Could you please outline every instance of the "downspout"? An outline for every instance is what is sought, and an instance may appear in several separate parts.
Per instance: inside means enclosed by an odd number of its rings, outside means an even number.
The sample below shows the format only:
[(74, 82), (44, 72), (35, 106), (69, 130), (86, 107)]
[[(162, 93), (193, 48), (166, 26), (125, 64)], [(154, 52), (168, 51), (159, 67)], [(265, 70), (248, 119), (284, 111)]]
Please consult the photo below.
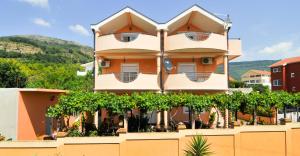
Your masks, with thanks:
[(164, 30), (160, 30), (160, 74), (159, 72), (160, 78), (160, 84), (161, 92), (163, 95), (164, 91), (163, 76), (163, 71), (162, 73), (163, 69), (163, 65), (164, 53)]
[(96, 62), (95, 51), (96, 51), (95, 46), (95, 31), (96, 30), (92, 29), (93, 35), (93, 88), (95, 91), (95, 82), (96, 80), (95, 76), (96, 78), (95, 71), (95, 66)]

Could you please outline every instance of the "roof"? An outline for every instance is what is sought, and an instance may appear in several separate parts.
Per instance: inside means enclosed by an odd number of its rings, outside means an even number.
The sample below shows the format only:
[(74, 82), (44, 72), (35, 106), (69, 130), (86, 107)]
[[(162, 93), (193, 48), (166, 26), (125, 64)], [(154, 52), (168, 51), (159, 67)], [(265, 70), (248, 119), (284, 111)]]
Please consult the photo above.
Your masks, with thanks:
[(295, 57), (283, 59), (275, 63), (268, 67), (273, 67), (284, 66), (288, 64), (295, 63), (296, 63), (300, 62), (300, 56), (296, 57)]
[(260, 70), (256, 70), (252, 69), (254, 70), (250, 70), (246, 72), (242, 75), (242, 77), (247, 74), (250, 73), (254, 73), (262, 75), (271, 75), (271, 72), (270, 71)]
[(156, 21), (129, 7), (128, 6), (122, 9), (114, 14), (95, 24), (91, 24), (91, 28), (95, 30), (97, 30), (101, 27), (111, 22), (111, 21), (115, 21), (118, 18), (124, 14), (129, 13), (136, 16), (137, 17), (143, 21), (144, 21), (156, 27), (158, 28), (156, 29), (167, 29), (165, 28), (173, 24), (185, 16), (186, 16), (192, 12), (197, 12), (205, 16), (212, 21), (219, 24), (223, 26), (231, 27), (231, 22), (229, 21), (223, 20), (223, 19), (208, 11), (196, 4), (191, 7), (187, 9), (178, 15), (174, 17), (170, 20), (164, 23), (156, 22)]
[(43, 92), (58, 93), (65, 93), (68, 91), (64, 90), (54, 89), (49, 89), (35, 88), (20, 88), (19, 91), (24, 92)]
[(94, 62), (87, 62), (89, 63), (81, 64), (82, 67), (93, 66)]

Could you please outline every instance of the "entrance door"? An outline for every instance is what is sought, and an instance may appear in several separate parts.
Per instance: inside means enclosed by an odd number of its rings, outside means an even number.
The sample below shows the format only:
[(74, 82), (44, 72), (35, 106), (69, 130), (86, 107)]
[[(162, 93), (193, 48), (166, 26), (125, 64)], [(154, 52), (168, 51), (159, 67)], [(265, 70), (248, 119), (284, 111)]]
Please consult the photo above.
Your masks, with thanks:
[(120, 79), (121, 81), (127, 83), (125, 82), (130, 82), (136, 79), (137, 76), (139, 71), (139, 67), (138, 64), (134, 63), (128, 64), (130, 63), (126, 63), (125, 65), (125, 63), (121, 65), (121, 70)]
[(195, 63), (179, 63), (178, 67), (178, 71), (176, 72), (181, 73), (185, 73), (189, 79), (194, 80), (198, 79), (196, 77), (196, 68)]
[(53, 120), (54, 119), (50, 117), (46, 117), (45, 119), (46, 121), (45, 122), (46, 126), (45, 124), (46, 128), (46, 135), (52, 135)]

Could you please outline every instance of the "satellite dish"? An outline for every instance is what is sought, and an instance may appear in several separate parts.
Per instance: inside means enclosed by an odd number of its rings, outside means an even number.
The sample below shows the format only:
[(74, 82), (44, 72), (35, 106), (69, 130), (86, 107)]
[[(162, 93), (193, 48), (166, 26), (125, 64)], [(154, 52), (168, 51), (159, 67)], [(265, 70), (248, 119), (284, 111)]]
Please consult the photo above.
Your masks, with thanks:
[(165, 58), (163, 62), (164, 64), (164, 66), (167, 72), (170, 72), (173, 68), (173, 66), (171, 60), (169, 58)]

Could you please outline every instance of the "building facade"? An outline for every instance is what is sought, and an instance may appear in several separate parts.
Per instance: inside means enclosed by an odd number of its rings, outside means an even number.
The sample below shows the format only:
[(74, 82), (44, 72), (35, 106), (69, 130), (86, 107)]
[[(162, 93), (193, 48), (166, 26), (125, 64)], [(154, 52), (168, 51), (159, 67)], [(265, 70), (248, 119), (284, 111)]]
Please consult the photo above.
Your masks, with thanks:
[(271, 88), (271, 73), (269, 71), (257, 70), (250, 70), (248, 71), (241, 76), (241, 81), (245, 83), (250, 86), (253, 85), (260, 84), (264, 86), (268, 86), (270, 90)]
[[(92, 26), (95, 36), (95, 91), (108, 91), (123, 92), (144, 91), (167, 92), (180, 91), (195, 92), (200, 94), (211, 92), (222, 92), (228, 90), (228, 62), (233, 59), (241, 55), (241, 39), (229, 39), (228, 34), (231, 27), (231, 22), (219, 18), (198, 6), (194, 6), (164, 24), (159, 24), (151, 19), (130, 8), (126, 8), (120, 11), (108, 18)], [(218, 65), (224, 65), (224, 73), (216, 73), (216, 69)]]
[[(127, 93), (147, 91), (162, 93), (183, 91), (198, 94), (209, 94), (213, 93), (224, 92), (228, 90), (228, 64), (230, 60), (240, 56), (242, 51), (240, 39), (229, 39), (229, 31), (232, 25), (229, 19), (224, 20), (218, 17), (198, 6), (193, 6), (167, 22), (168, 23), (158, 23), (131, 8), (126, 8), (120, 11), (100, 22), (91, 26), (94, 33), (94, 45), (95, 49), (94, 54), (95, 80), (94, 91), (107, 91), (119, 93)], [(223, 73), (217, 73), (216, 71), (218, 65), (223, 65)], [(177, 116), (173, 118), (188, 119), (188, 113), (183, 113), (183, 116)], [(183, 107), (179, 112), (186, 112)], [(106, 113), (101, 110), (101, 114)], [(168, 116), (165, 113), (164, 117)]]
[(300, 57), (294, 57), (292, 58), (288, 58), (277, 62), (270, 66), (271, 72), (271, 78), (272, 86), (272, 90), (284, 90), (290, 92), (299, 92), (300, 90)]

